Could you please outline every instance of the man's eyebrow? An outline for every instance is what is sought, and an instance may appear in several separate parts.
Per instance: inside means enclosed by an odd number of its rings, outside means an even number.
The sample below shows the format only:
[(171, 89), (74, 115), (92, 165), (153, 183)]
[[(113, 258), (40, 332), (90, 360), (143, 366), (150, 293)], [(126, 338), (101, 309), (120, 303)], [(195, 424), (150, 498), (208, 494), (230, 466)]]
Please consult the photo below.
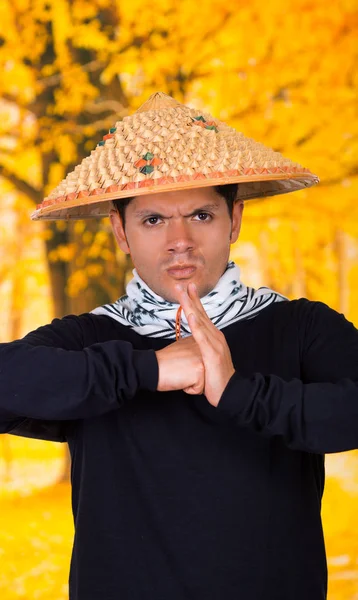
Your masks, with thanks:
[[(143, 210), (138, 210), (134, 212), (134, 217), (139, 219), (144, 218), (151, 216), (156, 216), (162, 218), (172, 218), (166, 216), (162, 214), (158, 211), (154, 209), (141, 209)], [(187, 217), (193, 216), (202, 212), (214, 212), (219, 208), (219, 204), (215, 203), (204, 205), (195, 209), (188, 214), (182, 216)]]
[(158, 216), (164, 218), (164, 215), (161, 214), (157, 211), (153, 209), (141, 209), (143, 210), (138, 210), (134, 212), (134, 217), (137, 218), (142, 218), (150, 216)]
[(194, 210), (190, 213), (187, 215), (183, 215), (187, 217), (196, 215), (197, 214), (203, 212), (214, 212), (219, 208), (219, 204), (215, 203), (211, 203), (213, 204), (208, 204), (200, 207)]

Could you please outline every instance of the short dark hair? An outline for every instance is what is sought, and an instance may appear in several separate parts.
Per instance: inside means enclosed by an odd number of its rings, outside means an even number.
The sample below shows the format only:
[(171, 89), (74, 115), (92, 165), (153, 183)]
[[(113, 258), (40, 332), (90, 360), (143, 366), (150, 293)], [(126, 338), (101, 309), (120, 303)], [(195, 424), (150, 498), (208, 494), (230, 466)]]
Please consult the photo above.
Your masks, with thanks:
[[(234, 183), (235, 184), (218, 185), (214, 187), (215, 191), (225, 199), (230, 217), (232, 218), (233, 207), (234, 203), (237, 198), (238, 184)], [(121, 218), (124, 228), (125, 224), (125, 214), (126, 208), (130, 202), (134, 197), (129, 197), (121, 200), (118, 199), (113, 201), (114, 206)]]

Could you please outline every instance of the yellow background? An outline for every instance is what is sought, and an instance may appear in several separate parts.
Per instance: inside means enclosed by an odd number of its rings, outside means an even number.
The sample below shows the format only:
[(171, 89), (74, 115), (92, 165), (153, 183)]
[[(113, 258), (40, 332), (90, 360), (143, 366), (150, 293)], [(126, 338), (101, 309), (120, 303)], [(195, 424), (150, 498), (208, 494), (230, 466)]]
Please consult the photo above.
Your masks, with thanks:
[[(327, 4), (326, 0), (223, 1), (159, 0), (154, 4), (130, 0), (35, 0), (2, 0), (0, 7), (0, 341), (9, 341), (48, 321), (64, 307), (53, 292), (49, 274), (56, 265), (67, 265), (66, 294), (69, 310), (80, 311), (84, 300), (93, 307), (97, 298), (93, 290), (103, 289), (114, 301), (125, 264), (110, 240), (107, 224), (77, 223), (63, 243), (54, 243), (66, 230), (61, 222), (50, 228), (28, 221), (31, 210), (83, 155), (89, 152), (118, 118), (131, 113), (155, 91), (164, 91), (193, 106), (199, 107), (318, 173), (322, 183), (314, 189), (246, 205), (242, 234), (231, 255), (241, 267), (243, 281), (250, 286), (268, 285), (292, 298), (303, 296), (324, 301), (358, 325), (358, 163), (357, 66), (358, 7), (356, 0)], [(64, 446), (7, 436), (0, 436), (0, 596), (2, 600), (29, 599), (64, 600), (67, 596), (67, 579), (73, 531), (69, 484), (61, 481), (65, 457)], [(327, 478), (323, 512), (329, 571), (329, 600), (358, 600), (358, 474), (357, 451), (327, 457)], [(48, 262), (44, 245), (53, 241)]]

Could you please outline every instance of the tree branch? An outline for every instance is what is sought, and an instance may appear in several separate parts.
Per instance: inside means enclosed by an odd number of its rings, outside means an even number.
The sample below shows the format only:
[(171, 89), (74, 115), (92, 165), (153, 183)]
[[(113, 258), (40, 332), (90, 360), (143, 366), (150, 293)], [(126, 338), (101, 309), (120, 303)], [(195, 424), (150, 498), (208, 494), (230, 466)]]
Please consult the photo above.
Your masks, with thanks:
[(341, 176), (334, 178), (328, 179), (322, 179), (320, 182), (319, 186), (320, 188), (325, 187), (330, 187), (335, 185), (342, 184), (343, 181), (352, 178), (357, 177), (358, 173), (358, 169), (355, 165), (352, 169), (346, 172)]
[(109, 111), (119, 115), (123, 113), (125, 117), (128, 113), (127, 109), (119, 102), (115, 100), (104, 100), (100, 102), (95, 102), (86, 104), (85, 109), (88, 112), (92, 114), (96, 114)]
[(66, 133), (70, 133), (71, 134), (75, 133), (84, 136), (88, 135), (88, 132), (95, 133), (107, 130), (113, 126), (113, 115), (109, 115), (108, 117), (92, 122), (86, 123), (82, 125), (78, 124), (72, 124), (68, 126), (64, 126), (62, 131)]
[(18, 191), (27, 196), (36, 204), (40, 203), (42, 200), (42, 194), (41, 190), (38, 190), (23, 180), (13, 173), (12, 173), (4, 166), (0, 165), (0, 176), (10, 182)]
[[(75, 65), (70, 69), (68, 71), (81, 69), (81, 71), (91, 72), (96, 71), (104, 67), (105, 63), (100, 60), (93, 60), (86, 64), (82, 65), (79, 64)], [(53, 87), (57, 86), (61, 81), (66, 73), (60, 73), (55, 75), (43, 78), (38, 80), (37, 84), (44, 88)]]

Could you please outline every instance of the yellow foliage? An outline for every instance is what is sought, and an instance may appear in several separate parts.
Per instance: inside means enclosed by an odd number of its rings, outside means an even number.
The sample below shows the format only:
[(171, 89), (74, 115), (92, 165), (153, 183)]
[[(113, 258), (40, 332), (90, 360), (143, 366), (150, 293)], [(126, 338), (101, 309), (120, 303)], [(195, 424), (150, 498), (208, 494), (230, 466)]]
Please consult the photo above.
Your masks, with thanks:
[(55, 227), (56, 231), (62, 232), (66, 231), (66, 222), (64, 221), (56, 221), (55, 223)]
[(65, 262), (69, 262), (73, 260), (76, 251), (76, 247), (73, 243), (69, 245), (61, 245), (57, 246), (56, 250), (51, 251), (48, 255), (50, 262), (55, 262), (60, 261)]
[[(75, 299), (95, 283), (114, 299), (118, 294), (118, 280), (127, 263), (123, 254), (116, 254), (107, 224), (101, 220), (96, 230), (92, 224), (79, 221), (70, 227), (61, 221), (52, 232), (27, 221), (31, 203), (24, 199), (24, 188), (36, 203), (96, 144), (106, 130), (118, 119), (135, 110), (153, 91), (162, 90), (185, 102), (205, 110), (317, 172), (323, 182), (315, 189), (259, 202), (247, 202), (240, 241), (232, 250), (232, 256), (240, 264), (246, 284), (272, 286), (290, 297), (302, 296), (323, 300), (358, 324), (358, 181), (357, 172), (358, 140), (356, 51), (358, 32), (357, 1), (349, 0), (329, 4), (324, 0), (279, 0), (226, 3), (222, 0), (206, 0), (203, 12), (193, 0), (158, 0), (155, 6), (136, 0), (2, 0), (0, 7), (1, 32), (0, 37), (0, 175), (11, 174), (6, 185), (0, 180), (2, 210), (6, 209), (6, 221), (0, 219), (0, 279), (17, 290), (9, 311), (14, 337), (22, 302), (46, 289), (44, 271), (23, 249), (59, 237), (60, 243), (49, 255), (50, 260), (71, 267), (66, 294)], [(67, 489), (58, 488), (13, 504), (5, 500), (0, 511), (9, 527), (0, 531), (0, 545), (5, 555), (0, 582), (0, 596), (4, 600), (21, 597), (63, 600), (66, 596), (67, 571), (72, 532)], [(337, 475), (328, 477), (323, 511), (329, 560), (331, 600), (352, 600), (358, 596), (356, 495)], [(348, 470), (350, 481), (358, 481), (352, 462)], [(16, 214), (8, 210), (6, 203), (14, 206), (13, 191), (16, 190)], [(62, 243), (61, 235), (69, 231), (69, 244)], [(43, 443), (44, 455), (51, 450)]]
[(86, 289), (88, 284), (88, 278), (87, 273), (83, 270), (78, 270), (70, 276), (68, 281), (67, 292), (70, 297), (76, 297), (78, 294)]
[(110, 250), (106, 249), (103, 249), (101, 252), (101, 256), (104, 261), (113, 261), (115, 258)]
[(25, 598), (29, 600), (66, 600), (68, 596), (68, 572), (73, 533), (73, 526), (70, 514), (70, 500), (69, 487), (64, 485), (58, 485), (49, 489), (26, 498), (20, 498), (13, 500), (2, 500), (1, 506), (2, 521), (7, 523), (6, 531), (3, 527), (0, 532), (1, 573), (0, 580), (0, 593), (2, 600), (13, 600), (17, 598)]
[(89, 277), (98, 277), (102, 275), (103, 273), (103, 266), (99, 264), (89, 264), (86, 270)]
[(57, 182), (64, 178), (65, 174), (65, 172), (64, 165), (59, 162), (55, 162), (50, 165), (47, 187), (46, 185), (45, 192), (46, 195), (50, 193), (51, 189), (56, 185), (57, 185)]
[(80, 220), (78, 221), (76, 221), (74, 225), (74, 232), (77, 234), (82, 234), (85, 230), (85, 222)]
[(82, 240), (85, 245), (86, 245), (90, 244), (93, 238), (93, 236), (92, 232), (88, 231), (85, 230), (82, 236)]

